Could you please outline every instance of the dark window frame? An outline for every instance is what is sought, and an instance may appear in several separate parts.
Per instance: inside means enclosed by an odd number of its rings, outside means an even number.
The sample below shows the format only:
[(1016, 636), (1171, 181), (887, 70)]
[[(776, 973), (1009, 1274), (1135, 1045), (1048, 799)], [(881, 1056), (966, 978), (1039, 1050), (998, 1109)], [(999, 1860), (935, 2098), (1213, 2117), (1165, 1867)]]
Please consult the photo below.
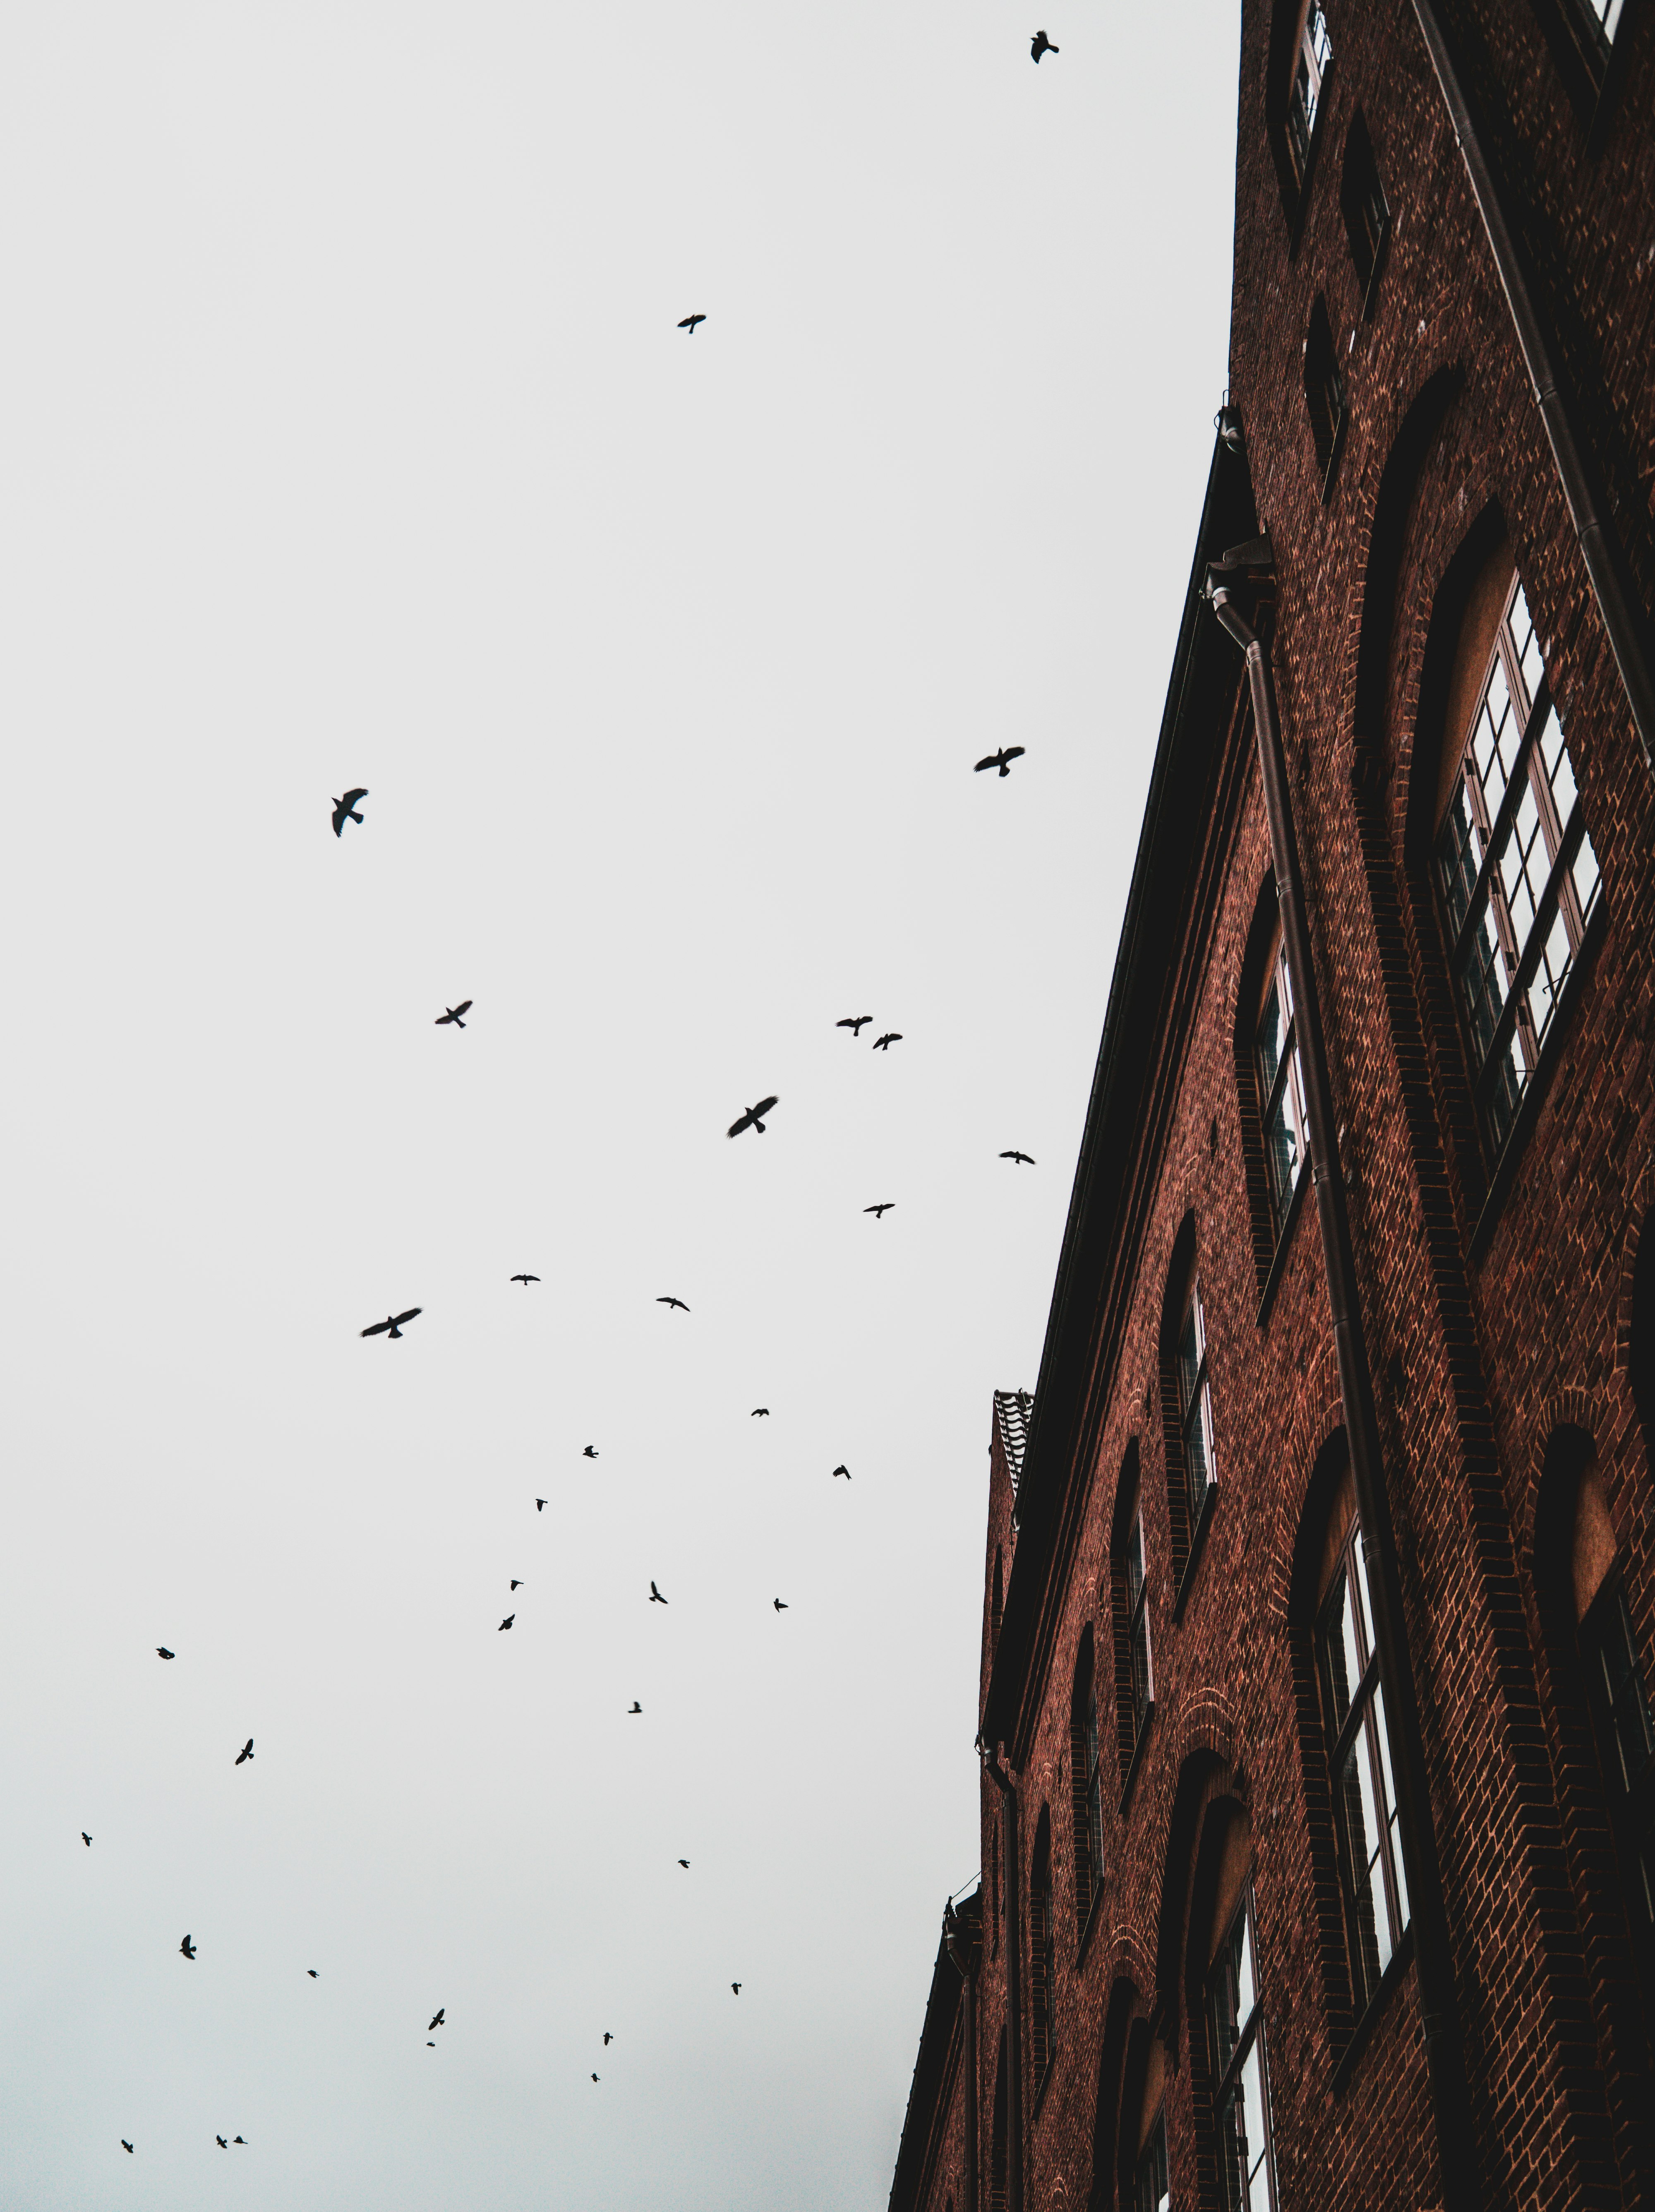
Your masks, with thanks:
[[(1192, 1265), (1183, 1303), (1172, 1361), (1178, 1432), (1182, 1449), (1185, 1505), (1191, 1534), (1198, 1522), (1206, 1495), (1219, 1481), (1209, 1369), (1209, 1346), (1197, 1271)], [(1199, 1468), (1191, 1443), (1195, 1435), (1202, 1439)], [(1197, 1470), (1201, 1475), (1200, 1488), (1195, 1486)]]
[(1070, 1752), (1074, 1871), (1077, 1931), (1083, 1931), (1103, 1884), (1105, 1872), (1100, 1763), (1101, 1746), (1097, 1709), (1097, 1660), (1095, 1635), (1088, 1626), (1083, 1636), (1071, 1705)]
[[(1618, 1562), (1610, 1567), (1579, 1625), (1578, 1635), (1591, 1716), (1634, 1948), (1647, 1979), (1655, 1967), (1655, 1726), (1641, 1656)], [(1631, 1770), (1634, 1736), (1642, 1736), (1636, 1771)]]
[[(1585, 823), (1567, 744), (1520, 575), (1514, 572), (1505, 598), (1470, 728), (1460, 739), (1454, 793), (1433, 830), (1431, 873), (1452, 995), (1469, 1062), (1475, 1118), (1486, 1162), (1492, 1170), (1506, 1149), (1538, 1076), (1573, 978), (1580, 971), (1589, 932), (1603, 902), (1601, 870)], [(1529, 913), (1520, 926), (1512, 900), (1519, 884)], [(1534, 1005), (1536, 984), (1552, 1002), (1537, 1022)], [(1503, 784), (1491, 811), (1487, 786), (1497, 770)], [(1537, 889), (1528, 866), (1538, 852), (1545, 865)], [(1567, 813), (1558, 805), (1556, 790), (1567, 777)], [(1497, 719), (1493, 710), (1498, 684), (1506, 702)], [(1583, 855), (1591, 878), (1584, 891), (1579, 876)], [(1514, 726), (1517, 735), (1506, 763), (1506, 732)]]
[(1028, 1893), (1029, 1983), (1028, 1987), (1029, 2045), (1031, 2066), (1037, 2097), (1055, 2059), (1057, 2044), (1055, 1991), (1057, 1958), (1049, 1812), (1042, 1812), (1031, 1864)]
[(1164, 2107), (1158, 2111), (1132, 2163), (1131, 2212), (1168, 2212), (1170, 2199)]
[[(1212, 2099), (1221, 2194), (1227, 2212), (1276, 2212), (1277, 2199), (1270, 2097), (1268, 2055), (1258, 1984), (1257, 1936), (1252, 1882), (1246, 1882), (1222, 1938), (1215, 1946), (1207, 1983), (1207, 2018), (1213, 2087)], [(1258, 2159), (1250, 2170), (1246, 2162), (1247, 2136), (1238, 2130), (1242, 2155), (1238, 2162), (1232, 2154), (1231, 2114), (1240, 2106), (1244, 2112), (1248, 2067), (1256, 2056), (1260, 2148)], [(1251, 2002), (1243, 2013), (1240, 2001), (1244, 1985), (1236, 1962), (1245, 1959)], [(1261, 2171), (1264, 2179), (1262, 2197), (1255, 2196), (1253, 2179)], [(1228, 2052), (1224, 2046), (1227, 2033), (1232, 2038)]]
[[(1309, 1133), (1294, 1001), (1283, 933), (1279, 921), (1269, 954), (1253, 1030), (1252, 1072), (1259, 1102), (1260, 1127), (1267, 1197), (1274, 1243), (1279, 1246), (1294, 1213), (1294, 1202), (1309, 1152)], [(1278, 1116), (1282, 1117), (1282, 1130), (1297, 1148), (1285, 1181), (1274, 1137)], [(1271, 1007), (1287, 1009), (1284, 1026), (1277, 1012), (1274, 1066), (1268, 1065), (1266, 1032)]]
[(1352, 258), (1362, 297), (1362, 320), (1370, 320), (1390, 240), (1391, 217), (1370, 133), (1362, 110), (1356, 109), (1347, 134), (1340, 191), (1340, 204)]
[(1286, 131), (1289, 161), (1301, 196), (1307, 189), (1318, 143), (1319, 131), (1326, 110), (1326, 88), (1333, 61), (1333, 50), (1327, 27), (1324, 0), (1306, 0), (1292, 52), (1292, 74), (1287, 99)]
[(1325, 295), (1319, 293), (1314, 300), (1304, 351), (1303, 383), (1323, 502), (1329, 501), (1337, 475), (1349, 416), (1349, 401)]

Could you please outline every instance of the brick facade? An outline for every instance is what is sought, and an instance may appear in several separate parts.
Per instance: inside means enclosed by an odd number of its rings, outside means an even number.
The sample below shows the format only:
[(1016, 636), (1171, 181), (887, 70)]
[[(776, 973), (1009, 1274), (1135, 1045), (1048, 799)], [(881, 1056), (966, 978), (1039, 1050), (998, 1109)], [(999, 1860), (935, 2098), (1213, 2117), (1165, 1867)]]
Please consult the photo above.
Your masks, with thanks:
[[(1422, 2029), (1419, 1911), (1373, 1995), (1356, 1988), (1341, 1884), (1312, 1625), (1349, 1450), (1317, 1207), (1303, 1176), (1279, 1243), (1273, 1232), (1251, 1053), (1275, 884), (1243, 660), (1201, 598), (1207, 564), (1267, 528), (1276, 569), (1268, 639), (1294, 813), (1443, 1904), (1473, 2203), (1547, 2207), (1655, 2203), (1655, 2005), (1580, 1657), (1581, 1546), (1613, 1564), (1646, 1682), (1655, 1687), (1655, 1244), (1639, 1243), (1655, 1184), (1655, 788), (1414, 0), (1324, 0), (1332, 53), (1302, 185), (1281, 131), (1300, 9), (1243, 0), (1231, 387), (1243, 441), (1217, 443), (1033, 1407), (997, 1398), (991, 1437), (981, 1686), (982, 1738), (1014, 1793), (984, 1777), (980, 1893), (959, 1915), (938, 1961), (891, 2204), (905, 2212), (1125, 2204), (1145, 2118), (1161, 2111), (1173, 2206), (1225, 2204), (1204, 2002), (1218, 1899), (1251, 1892), (1277, 2204), (1439, 2207), (1451, 2197)], [(1648, 637), (1655, 566), (1655, 0), (1628, 0), (1607, 68), (1581, 64), (1580, 0), (1436, 0), (1513, 204)], [(1470, 564), (1508, 538), (1562, 721), (1603, 890), (1538, 1073), (1503, 1148), (1482, 1130), (1431, 861), (1452, 664)], [(1170, 1335), (1192, 1263), (1206, 1326), (1216, 1486), (1199, 1515), (1188, 1504)], [(1340, 188), (1360, 110), (1391, 217), (1377, 276), (1361, 283)], [(1101, 1737), (1101, 1881), (1087, 1889), (1074, 1686), (1090, 1648)], [(1330, 471), (1318, 468), (1303, 365), (1320, 300), (1349, 410)], [(1124, 1544), (1140, 1502), (1155, 1701), (1139, 1738), (1130, 1687)], [(1051, 2063), (1040, 2059), (1042, 1867), (1050, 1868)]]

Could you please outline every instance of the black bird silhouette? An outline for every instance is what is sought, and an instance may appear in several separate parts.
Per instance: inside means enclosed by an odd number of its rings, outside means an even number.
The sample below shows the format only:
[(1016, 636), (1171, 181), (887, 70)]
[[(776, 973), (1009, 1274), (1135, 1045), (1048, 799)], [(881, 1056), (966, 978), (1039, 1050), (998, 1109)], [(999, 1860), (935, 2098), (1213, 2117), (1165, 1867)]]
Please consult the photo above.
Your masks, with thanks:
[(470, 1010), (473, 1002), (469, 998), (461, 1001), (458, 1006), (447, 1008), (443, 1016), (435, 1018), (434, 1025), (454, 1025), (463, 1030), (466, 1025), (462, 1017)]
[(367, 787), (355, 787), (347, 792), (343, 798), (333, 800), (332, 824), (336, 837), (342, 837), (344, 823), (348, 820), (361, 824), (364, 817), (355, 809), (358, 802), (367, 795)]
[(683, 1301), (673, 1296), (658, 1297), (656, 1301), (673, 1309), (680, 1310), (687, 1312), (690, 1310)]
[(228, 2146), (227, 2140), (221, 2136), (215, 2136), (215, 2140), (219, 2147), (227, 2149)]
[(167, 1661), (170, 1661), (175, 1657), (175, 1654), (171, 1650), (164, 1647), (156, 1647), (157, 1656)]
[(733, 1993), (739, 1996), (743, 1985), (738, 1982), (733, 1982), (731, 1985)]
[(250, 1737), (242, 1749), (238, 1754), (234, 1762), (236, 1765), (252, 1759), (254, 1756), (253, 1747), (253, 1739)]
[(193, 1946), (191, 1936), (187, 1933), (179, 1947), (181, 1954), (192, 1960), (197, 1956), (197, 1947)]
[(427, 2040), (427, 2047), (434, 2049), (436, 2047), (434, 2042)]
[(594, 2071), (590, 2077), (594, 2083), (598, 2083), (600, 2078)]
[(874, 1017), (870, 1016), (847, 1018), (839, 1020), (834, 1025), (851, 1030), (854, 1036), (859, 1037), (859, 1032), (862, 1026), (870, 1024)]
[(441, 2007), (428, 2025), (428, 2033), (433, 2032), (439, 2027), (445, 2023), (446, 2014), (446, 2007)]
[(305, 1970), (308, 1976), (312, 1978), (318, 1978), (318, 1970), (311, 1969)]
[(603, 2045), (606, 2048), (614, 2039), (610, 2032), (605, 2031), (603, 2035)]
[(422, 1309), (416, 1307), (388, 1317), (385, 1321), (367, 1327), (360, 1333), (366, 1339), (384, 1333), (389, 1340), (401, 1338), (403, 1326), (421, 1314)]
[(238, 2136), (232, 2140), (234, 2144), (239, 2144), (245, 2146), (245, 2139)]
[(583, 1449), (583, 1455), (594, 1460), (600, 1455), (597, 1449), (589, 1444)]
[(1037, 65), (1045, 52), (1057, 53), (1061, 50), (1052, 43), (1044, 30), (1040, 30), (1034, 37), (1031, 42), (1032, 57)]
[(887, 1050), (894, 1042), (902, 1041), (902, 1033), (892, 1032), (886, 1032), (874, 1043), (873, 1049)]
[(538, 1283), (541, 1279), (537, 1275), (525, 1273), (520, 1273), (512, 1276), (510, 1279), (515, 1283), (521, 1283), (525, 1286), (531, 1283)]
[(991, 769), (997, 769), (1002, 779), (1009, 775), (1009, 763), (1015, 759), (1024, 756), (1026, 749), (1020, 745), (1000, 749), (997, 752), (980, 760), (976, 763), (974, 772), (980, 772)]
[(686, 1858), (680, 1858), (677, 1862), (682, 1868), (687, 1869), (688, 1869), (690, 1863)]
[(884, 1212), (893, 1210), (894, 1202), (882, 1202), (876, 1205), (870, 1206), (864, 1209), (864, 1212), (874, 1215), (877, 1218), (882, 1218)]
[(517, 1588), (522, 1585), (522, 1578), (514, 1578), (510, 1580), (509, 1585), (510, 1590), (514, 1592)]
[(777, 1598), (773, 1601), (774, 1609), (779, 1612), (785, 1609), (790, 1609), (785, 1602)]
[(82, 1832), (83, 1843), (89, 1848), (94, 1839), (85, 1832)]
[(500, 1625), (500, 1631), (504, 1632), (511, 1629), (513, 1624), (515, 1617), (514, 1612), (504, 1618)]
[(842, 1476), (849, 1481), (852, 1478), (847, 1467), (841, 1463), (832, 1471), (833, 1476), (836, 1478)]
[(677, 325), (678, 329), (689, 331), (693, 334), (697, 325), (706, 319), (706, 314), (700, 313), (695, 313), (681, 320)]
[(1018, 1164), (1036, 1164), (1033, 1157), (1015, 1149), (1002, 1152), (999, 1157), (1003, 1159), (1009, 1159)]
[(628, 1717), (641, 1714), (643, 1710), (640, 1703), (635, 1700), (628, 1710)]
[(545, 1505), (549, 1502), (545, 1498), (537, 1497), (536, 1501), (537, 1512), (543, 1510)]
[(659, 1592), (655, 1582), (652, 1578), (650, 1585), (650, 1601), (664, 1605), (670, 1602)]
[(124, 2139), (120, 2139), (123, 2148), (130, 2154), (133, 2153), (134, 2148), (133, 2144)]
[(765, 1407), (761, 1407), (753, 1409), (751, 1418), (770, 1417), (770, 1409)]
[(741, 1117), (727, 1130), (727, 1136), (733, 1139), (750, 1127), (758, 1133), (765, 1133), (765, 1124), (761, 1117), (771, 1110), (779, 1102), (776, 1097), (772, 1096), (763, 1099), (756, 1105), (748, 1108)]

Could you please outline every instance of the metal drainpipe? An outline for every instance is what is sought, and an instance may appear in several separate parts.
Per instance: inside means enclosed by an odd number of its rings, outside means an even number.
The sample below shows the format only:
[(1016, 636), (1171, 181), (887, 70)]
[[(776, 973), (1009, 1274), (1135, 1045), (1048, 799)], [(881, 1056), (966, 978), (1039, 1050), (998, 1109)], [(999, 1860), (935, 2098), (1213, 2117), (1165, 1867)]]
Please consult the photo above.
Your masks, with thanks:
[(975, 2002), (975, 1963), (967, 1960), (964, 1929), (950, 1903), (944, 1914), (948, 1954), (962, 1978), (965, 2122), (965, 2160), (964, 2188), (965, 2212), (979, 2212), (977, 2178), (978, 2160), (978, 2057)]
[(1005, 1929), (1007, 2011), (1006, 2033), (1007, 2112), (1007, 2212), (1021, 2212), (1023, 2197), (1021, 1948), (1017, 1845), (1017, 1800), (1013, 1779), (998, 1765), (1005, 1752), (1002, 1743), (993, 1759), (985, 1758), (984, 1769), (1001, 1794), (1003, 1815), (1003, 1874)]
[(1646, 622), (1624, 546), (1607, 519), (1607, 501), (1587, 441), (1577, 427), (1580, 410), (1567, 385), (1554, 343), (1537, 303), (1537, 289), (1504, 191), (1484, 148), (1434, 0), (1414, 0), (1415, 10), (1457, 137), (1549, 439), (1583, 559), (1632, 714), (1647, 767), (1655, 771), (1655, 672), (1652, 669)]
[(1400, 1579), (1377, 1424), (1372, 1375), (1361, 1312), (1319, 997), (1302, 894), (1292, 805), (1269, 665), (1261, 641), (1231, 603), (1228, 591), (1209, 576), (1209, 590), (1218, 621), (1246, 653), (1274, 869), (1294, 1009), (1295, 1034), (1305, 1086), (1309, 1152), (1332, 1316), (1341, 1401), (1360, 1516), (1409, 1896), (1426, 2057), (1437, 2137), (1445, 2212), (1469, 2212), (1481, 2202), (1440, 1870), (1431, 1815), (1416, 1684), (1404, 1628)]

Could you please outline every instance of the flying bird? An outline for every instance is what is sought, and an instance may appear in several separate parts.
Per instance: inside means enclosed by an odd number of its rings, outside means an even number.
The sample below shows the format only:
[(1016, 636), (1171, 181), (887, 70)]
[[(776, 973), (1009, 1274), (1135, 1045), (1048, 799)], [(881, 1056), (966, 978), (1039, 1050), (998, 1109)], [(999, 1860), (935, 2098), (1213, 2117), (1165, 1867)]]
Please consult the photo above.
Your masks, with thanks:
[(427, 2041), (427, 2047), (435, 2049), (434, 2041)]
[(445, 2023), (446, 2014), (446, 2006), (441, 2008), (428, 2024), (428, 2034)]
[(1061, 50), (1052, 43), (1044, 30), (1040, 30), (1031, 40), (1032, 58), (1038, 64), (1045, 52), (1057, 53)]
[(670, 1602), (659, 1592), (655, 1582), (652, 1578), (650, 1585), (650, 1601), (664, 1605)]
[(515, 1578), (510, 1580), (509, 1587), (511, 1591), (514, 1592), (517, 1588), (522, 1585), (522, 1578)]
[(600, 2078), (594, 2071), (590, 2077), (594, 2083), (598, 2083)]
[(187, 1933), (179, 1947), (181, 1954), (192, 1961), (197, 1955), (197, 1948), (193, 1946), (191, 1936)]
[(435, 1018), (434, 1025), (454, 1025), (463, 1030), (466, 1025), (462, 1017), (470, 1009), (473, 1002), (469, 998), (461, 1001), (458, 1006), (447, 1008), (443, 1016)]
[(790, 1608), (786, 1602), (777, 1598), (773, 1601), (773, 1607), (778, 1613), (782, 1610)]
[(367, 787), (355, 787), (347, 792), (343, 798), (333, 800), (332, 824), (336, 837), (342, 837), (344, 823), (348, 820), (361, 824), (364, 817), (355, 810), (358, 802), (367, 795)]
[(687, 1312), (690, 1310), (683, 1301), (673, 1296), (664, 1296), (659, 1297), (655, 1301), (673, 1309), (680, 1310)]
[(643, 1709), (638, 1701), (634, 1700), (628, 1711), (628, 1717), (641, 1715)]
[(133, 2144), (124, 2139), (120, 2139), (122, 2147), (127, 2152), (132, 2154), (134, 2148)]
[(611, 2032), (604, 2031), (603, 2036), (603, 2043), (606, 2048), (614, 2039)]
[(597, 1449), (589, 1443), (583, 1450), (582, 1455), (594, 1460), (600, 1455)]
[(750, 1418), (770, 1417), (770, 1408), (761, 1407), (753, 1409)]
[(1015, 1149), (1002, 1152), (999, 1157), (1003, 1159), (1009, 1159), (1018, 1164), (1036, 1164), (1033, 1157)]
[(902, 1040), (902, 1033), (892, 1032), (885, 1032), (874, 1044), (873, 1048), (888, 1051), (891, 1044)]
[(245, 2139), (238, 2135), (233, 2141), (233, 2143), (242, 2145), (246, 2148)]
[[(980, 772), (991, 769), (997, 769), (1001, 779), (1009, 776), (1010, 770), (1009, 763), (1015, 759), (1024, 756), (1026, 749), (1019, 745), (1001, 748), (997, 752), (980, 760), (976, 763), (974, 772)], [(1039, 59), (1038, 52), (1034, 58)]]
[(742, 1985), (739, 1982), (733, 1982), (731, 1985), (733, 1994), (739, 1996)]
[(854, 1036), (859, 1038), (859, 1032), (862, 1026), (870, 1024), (873, 1018), (871, 1015), (854, 1018), (846, 1018), (838, 1021), (834, 1025), (850, 1030)]
[(877, 1218), (882, 1218), (883, 1212), (893, 1209), (894, 1202), (883, 1202), (864, 1208), (864, 1212), (874, 1215)]
[(676, 326), (680, 329), (688, 331), (693, 335), (696, 326), (706, 319), (706, 314), (700, 313), (695, 313), (681, 320)]
[(318, 1978), (318, 1970), (311, 1969), (305, 1970), (308, 1976), (312, 1978)]
[(690, 1863), (686, 1858), (680, 1858), (677, 1863), (683, 1869), (688, 1869)]
[(848, 1480), (852, 1479), (848, 1468), (842, 1462), (831, 1472), (834, 1478), (842, 1476)]
[(509, 1631), (512, 1626), (515, 1617), (514, 1612), (504, 1618), (500, 1625), (500, 1632)]
[(535, 1501), (537, 1512), (543, 1510), (545, 1505), (549, 1502), (545, 1498), (537, 1497)]
[(157, 1656), (165, 1661), (170, 1661), (175, 1657), (174, 1652), (164, 1647), (156, 1647)]
[(733, 1139), (750, 1127), (758, 1133), (765, 1133), (765, 1124), (761, 1117), (767, 1113), (779, 1103), (776, 1097), (771, 1096), (761, 1100), (757, 1105), (748, 1108), (743, 1114), (727, 1131), (727, 1136)]
[(510, 1279), (515, 1283), (520, 1283), (526, 1286), (531, 1283), (538, 1283), (541, 1279), (537, 1274), (521, 1273), (513, 1275)]
[(227, 2140), (221, 2136), (215, 2136), (215, 2140), (219, 2147), (227, 2149), (228, 2146)]
[(85, 1832), (81, 1832), (82, 1836), (83, 1843), (89, 1848), (94, 1839)]
[(421, 1313), (422, 1309), (416, 1307), (388, 1317), (385, 1321), (373, 1324), (363, 1329), (361, 1334), (363, 1338), (385, 1334), (389, 1340), (401, 1338), (403, 1325)]
[(253, 1739), (250, 1737), (242, 1749), (238, 1754), (234, 1762), (236, 1765), (252, 1759), (254, 1756), (253, 1747)]

